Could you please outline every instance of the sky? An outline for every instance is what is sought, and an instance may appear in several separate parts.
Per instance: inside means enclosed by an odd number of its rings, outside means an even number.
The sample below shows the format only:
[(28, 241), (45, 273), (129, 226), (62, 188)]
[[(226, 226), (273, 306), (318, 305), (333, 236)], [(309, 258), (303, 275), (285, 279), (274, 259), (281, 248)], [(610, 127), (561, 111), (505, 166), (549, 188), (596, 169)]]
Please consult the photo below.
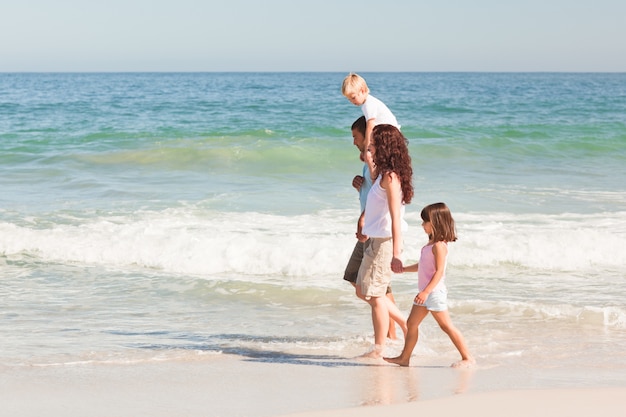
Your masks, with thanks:
[(360, 0), (0, 0), (0, 72), (253, 71), (417, 71), (470, 71), (507, 72), (511, 71), (626, 72), (626, 0)]

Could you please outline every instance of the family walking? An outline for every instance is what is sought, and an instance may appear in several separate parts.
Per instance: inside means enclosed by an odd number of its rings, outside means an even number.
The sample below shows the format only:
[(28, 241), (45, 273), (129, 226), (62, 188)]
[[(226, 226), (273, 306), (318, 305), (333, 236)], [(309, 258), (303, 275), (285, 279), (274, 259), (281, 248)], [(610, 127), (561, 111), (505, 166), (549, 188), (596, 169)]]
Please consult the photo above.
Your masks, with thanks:
[[(401, 259), (403, 247), (403, 235), (409, 227), (404, 219), (405, 206), (411, 202), (414, 194), (412, 181), (413, 173), (407, 140), (401, 132), (396, 118), (384, 103), (371, 95), (364, 78), (351, 72), (344, 80), (341, 93), (353, 104), (361, 107), (363, 114), (352, 126), (354, 142), (361, 152), (361, 159), (364, 163), (363, 175), (353, 180), (353, 186), (360, 191), (361, 215), (357, 223), (357, 242), (343, 278), (353, 283), (358, 297), (370, 304), (374, 334), (374, 348), (363, 356), (385, 360), (401, 366), (408, 366), (412, 352), (418, 340), (420, 323), (430, 312), (461, 354), (461, 360), (451, 365), (457, 367), (470, 366), (476, 362), (468, 350), (462, 335), (452, 323), (447, 310), (447, 291), (445, 285), (445, 271), (447, 259), (447, 244), (456, 240), (454, 221), (445, 203), (432, 204), (422, 210), (422, 225), (429, 239), (428, 243), (422, 250), (419, 262), (405, 267)], [(395, 303), (390, 288), (392, 274), (417, 271), (419, 291), (413, 302), (413, 307), (407, 321)], [(395, 338), (395, 323), (402, 329), (405, 341), (402, 353), (396, 358), (383, 357), (387, 337)]]

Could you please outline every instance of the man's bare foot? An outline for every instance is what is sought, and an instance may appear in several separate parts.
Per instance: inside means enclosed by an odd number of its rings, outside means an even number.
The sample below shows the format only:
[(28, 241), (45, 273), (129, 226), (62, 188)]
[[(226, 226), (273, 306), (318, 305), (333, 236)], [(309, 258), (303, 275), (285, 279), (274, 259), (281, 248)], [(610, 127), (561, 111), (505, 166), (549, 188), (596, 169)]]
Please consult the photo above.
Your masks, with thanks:
[(359, 356), (359, 358), (372, 359), (378, 359), (382, 358), (382, 354), (373, 350), (374, 351), (369, 351)]
[(376, 359), (382, 359), (383, 357), (383, 352), (384, 348), (383, 347), (379, 345), (375, 345), (371, 350), (359, 356), (359, 358)]
[(469, 358), (454, 363), (450, 366), (453, 368), (461, 369), (474, 367), (473, 366), (477, 363), (476, 362), (473, 358)]
[(397, 365), (406, 367), (409, 366), (409, 361), (411, 360), (405, 360), (400, 356), (391, 358), (387, 357), (383, 357), (384, 360), (390, 363), (397, 364)]

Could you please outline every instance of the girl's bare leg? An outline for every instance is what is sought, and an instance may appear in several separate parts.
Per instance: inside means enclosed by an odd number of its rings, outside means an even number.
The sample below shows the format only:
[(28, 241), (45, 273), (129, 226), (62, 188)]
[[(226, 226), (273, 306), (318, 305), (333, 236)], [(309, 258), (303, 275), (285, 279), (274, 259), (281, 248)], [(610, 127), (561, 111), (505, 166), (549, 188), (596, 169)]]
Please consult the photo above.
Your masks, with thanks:
[(441, 328), (448, 336), (461, 355), (461, 360), (452, 364), (452, 367), (458, 368), (465, 367), (469, 367), (475, 364), (475, 360), (468, 349), (463, 336), (459, 330), (452, 324), (448, 311), (435, 312), (432, 312), (433, 316)]
[(410, 362), (410, 358), (419, 338), (419, 326), (428, 313), (427, 307), (421, 306), (413, 305), (407, 323), (408, 330), (405, 337), (405, 343), (402, 352), (399, 356), (392, 358), (384, 358), (385, 361), (402, 366), (408, 366)]

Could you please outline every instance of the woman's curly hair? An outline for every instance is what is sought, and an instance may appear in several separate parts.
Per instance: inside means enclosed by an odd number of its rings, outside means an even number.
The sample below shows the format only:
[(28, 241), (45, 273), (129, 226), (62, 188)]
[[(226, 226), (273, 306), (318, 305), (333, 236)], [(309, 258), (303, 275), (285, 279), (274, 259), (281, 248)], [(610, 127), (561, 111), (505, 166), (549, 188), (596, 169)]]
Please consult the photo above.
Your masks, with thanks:
[(374, 161), (378, 175), (384, 175), (393, 172), (400, 178), (403, 197), (403, 201), (406, 205), (410, 203), (414, 194), (412, 182), (413, 171), (412, 170), (412, 164), (408, 149), (408, 141), (403, 135), (398, 128), (392, 125), (382, 124), (374, 127), (372, 134), (372, 140), (375, 148)]

